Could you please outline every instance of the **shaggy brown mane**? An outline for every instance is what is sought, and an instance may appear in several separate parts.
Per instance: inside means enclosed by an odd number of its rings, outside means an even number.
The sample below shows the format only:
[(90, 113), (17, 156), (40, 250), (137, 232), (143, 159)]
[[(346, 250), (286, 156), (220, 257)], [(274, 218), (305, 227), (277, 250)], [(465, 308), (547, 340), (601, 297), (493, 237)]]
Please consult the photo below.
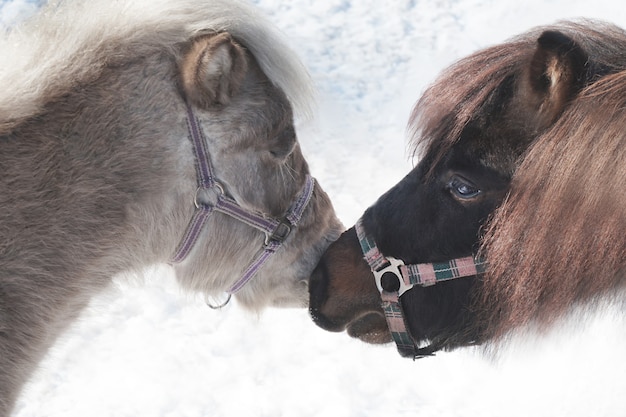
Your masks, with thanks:
[[(545, 30), (559, 30), (574, 39), (589, 55), (591, 65), (595, 66), (590, 73), (598, 74), (618, 71), (626, 66), (626, 34), (621, 28), (604, 22), (588, 20), (560, 22), (554, 25), (535, 28), (504, 43), (490, 47), (462, 59), (445, 70), (424, 93), (413, 109), (407, 128), (414, 156), (422, 157), (428, 154), (433, 158), (427, 162), (434, 167), (459, 139), (462, 132), (470, 121), (484, 116), (494, 110), (492, 100), (500, 93), (500, 89), (520, 75), (535, 50), (538, 36)], [(621, 57), (620, 61), (616, 63), (616, 57)]]
[(626, 33), (620, 28), (604, 22), (584, 20), (576, 22), (560, 22), (552, 26), (535, 28), (503, 44), (487, 48), (461, 60), (446, 70), (425, 92), (413, 109), (408, 129), (415, 156), (430, 158), (426, 161), (432, 169), (455, 144), (468, 124), (496, 110), (494, 104), (505, 88), (522, 74), (535, 49), (538, 36), (545, 30), (559, 30), (575, 40), (589, 54), (590, 78), (586, 80), (587, 88), (567, 107), (556, 125), (544, 132), (517, 161), (510, 196), (486, 226), (486, 236), (481, 249), (491, 265), (473, 309), (485, 316), (477, 322), (487, 326), (487, 337), (502, 337), (507, 330), (532, 323), (547, 325), (577, 303), (593, 303), (594, 299), (606, 299), (608, 293), (623, 285), (626, 266), (626, 145)]
[[(369, 344), (395, 341), (401, 356), (414, 358), (467, 346), (484, 345), (488, 352), (495, 352), (515, 334), (545, 330), (560, 317), (585, 317), (608, 306), (626, 307), (626, 240), (626, 31), (607, 22), (577, 21), (536, 28), (501, 45), (487, 48), (457, 62), (440, 76), (415, 105), (409, 127), (415, 154), (421, 158), (417, 166), (365, 211), (355, 226), (345, 231), (325, 252), (309, 282), (311, 316), (317, 325), (329, 331), (342, 331)], [(487, 261), (485, 274), (466, 258), (471, 253)]]
[[(626, 31), (606, 22), (577, 21), (536, 28), (501, 45), (490, 47), (463, 59), (445, 71), (423, 95), (413, 110), (409, 127), (415, 154), (421, 158), (416, 167), (365, 211), (358, 222), (327, 249), (310, 281), (310, 312), (316, 324), (329, 331), (343, 331), (370, 344), (395, 341), (401, 356), (414, 358), (476, 344), (494, 353), (515, 334), (545, 330), (567, 314), (583, 318), (608, 306), (626, 308), (626, 254)], [(487, 262), (485, 274), (464, 258), (472, 253)], [(451, 280), (437, 285), (423, 281), (428, 274), (433, 281)]]
[(517, 170), (508, 200), (496, 213), (488, 228), (484, 242), (484, 249), (490, 265), (476, 308), (489, 314), (485, 319), (491, 333), (500, 338), (507, 329), (534, 322), (545, 326), (580, 302), (591, 303), (621, 289), (626, 282), (626, 151), (626, 71), (608, 76), (588, 87), (563, 115), (557, 124), (538, 139)]

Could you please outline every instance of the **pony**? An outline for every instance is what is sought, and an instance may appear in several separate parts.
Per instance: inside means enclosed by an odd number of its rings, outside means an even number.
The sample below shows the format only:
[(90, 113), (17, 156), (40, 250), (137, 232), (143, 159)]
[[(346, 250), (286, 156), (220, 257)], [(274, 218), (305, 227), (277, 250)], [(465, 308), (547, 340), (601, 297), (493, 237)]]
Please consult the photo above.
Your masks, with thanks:
[(324, 250), (343, 230), (327, 195), (312, 178), (297, 140), (294, 118), (311, 116), (313, 89), (304, 67), (273, 26), (247, 4), (224, 0), (159, 0), (141, 1), (72, 0), (48, 3), (38, 15), (3, 33), (0, 48), (4, 63), (0, 72), (0, 333), (0, 417), (9, 415), (21, 388), (55, 339), (77, 317), (92, 296), (108, 286), (115, 275), (126, 272), (141, 274), (149, 265), (171, 263), (181, 288), (210, 296), (233, 293), (243, 307), (258, 311), (267, 306), (306, 307), (308, 303), (308, 279)]
[(567, 315), (576, 312), (588, 313), (624, 299), (626, 264), (626, 114), (626, 31), (607, 22), (575, 19), (532, 29), (505, 42), (471, 54), (447, 68), (426, 90), (413, 109), (408, 128), (415, 156), (421, 158), (414, 169), (366, 210), (358, 222), (327, 249), (310, 281), (310, 314), (317, 325), (329, 331), (341, 331), (369, 343), (396, 342), (401, 355), (414, 358), (476, 344), (494, 352), (516, 333), (545, 331)]

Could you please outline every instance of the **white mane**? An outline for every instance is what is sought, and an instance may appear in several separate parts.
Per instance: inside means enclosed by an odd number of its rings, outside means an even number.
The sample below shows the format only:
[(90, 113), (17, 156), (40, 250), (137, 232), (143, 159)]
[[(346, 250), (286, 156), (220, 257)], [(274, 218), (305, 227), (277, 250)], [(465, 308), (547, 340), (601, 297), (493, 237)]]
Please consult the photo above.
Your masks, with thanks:
[(3, 64), (0, 68), (0, 125), (25, 118), (37, 112), (49, 96), (65, 92), (74, 85), (94, 78), (109, 61), (119, 62), (147, 51), (170, 49), (198, 34), (210, 31), (228, 31), (251, 51), (270, 80), (284, 91), (299, 116), (308, 116), (311, 109), (313, 94), (312, 83), (304, 67), (273, 26), (255, 10), (238, 0), (51, 0), (37, 15), (5, 33), (0, 39), (0, 55)]

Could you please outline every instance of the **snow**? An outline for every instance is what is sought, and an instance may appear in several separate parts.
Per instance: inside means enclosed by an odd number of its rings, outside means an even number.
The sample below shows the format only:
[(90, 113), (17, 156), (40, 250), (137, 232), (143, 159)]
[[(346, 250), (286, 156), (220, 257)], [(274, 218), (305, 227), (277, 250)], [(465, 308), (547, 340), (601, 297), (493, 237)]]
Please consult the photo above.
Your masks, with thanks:
[[(130, 416), (331, 416), (335, 417), (396, 416), (448, 417), (487, 416), (625, 416), (622, 396), (626, 390), (626, 325), (623, 310), (613, 307), (587, 320), (573, 319), (543, 338), (519, 338), (497, 358), (490, 358), (470, 348), (415, 361), (400, 358), (393, 346), (370, 346), (340, 334), (327, 333), (313, 325), (306, 311), (271, 309), (256, 317), (233, 302), (220, 312), (207, 308), (201, 298), (181, 294), (168, 267), (161, 265), (148, 272), (145, 282), (118, 277), (110, 290), (94, 299), (90, 307), (50, 352), (20, 398), (13, 417)], [(606, 19), (626, 28), (626, 8), (616, 0), (497, 0), (258, 0), (254, 2), (275, 22), (302, 57), (319, 89), (319, 117), (300, 126), (300, 138), (313, 172), (333, 200), (339, 216), (346, 225), (353, 224), (363, 210), (407, 172), (413, 164), (407, 152), (404, 129), (412, 105), (439, 71), (460, 57), (538, 25), (576, 16)], [(12, 24), (35, 10), (38, 2), (26, 0), (0, 0), (0, 27)]]

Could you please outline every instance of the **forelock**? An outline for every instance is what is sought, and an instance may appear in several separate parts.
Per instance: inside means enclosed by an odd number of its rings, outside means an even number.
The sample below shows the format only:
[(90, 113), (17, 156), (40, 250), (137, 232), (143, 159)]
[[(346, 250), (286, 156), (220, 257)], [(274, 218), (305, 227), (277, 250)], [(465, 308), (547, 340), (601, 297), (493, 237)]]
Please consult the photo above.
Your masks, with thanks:
[[(585, 19), (587, 20), (561, 21), (549, 26), (536, 27), (505, 42), (484, 49), (462, 59), (443, 71), (439, 77), (430, 85), (416, 104), (409, 120), (407, 131), (414, 156), (420, 158), (427, 154), (433, 156), (432, 163), (435, 164), (460, 138), (463, 131), (470, 122), (491, 113), (490, 102), (501, 86), (518, 76), (534, 52), (537, 40), (541, 33), (546, 30), (558, 30), (572, 37), (589, 55), (592, 65), (614, 71), (626, 66), (623, 51), (626, 47), (626, 33), (621, 29), (609, 23)], [(616, 57), (622, 57), (620, 62), (616, 62)]]
[(49, 97), (61, 94), (76, 85), (95, 79), (105, 66), (159, 51), (177, 54), (179, 45), (203, 33), (227, 31), (253, 54), (264, 72), (273, 83), (284, 91), (299, 117), (308, 117), (312, 113), (314, 97), (311, 79), (298, 57), (285, 42), (282, 35), (255, 9), (240, 1), (215, 0), (200, 2), (196, 0), (51, 0), (38, 14), (15, 27), (8, 29), (0, 39), (0, 53), (6, 64), (0, 67), (0, 126), (31, 116), (38, 111)]

